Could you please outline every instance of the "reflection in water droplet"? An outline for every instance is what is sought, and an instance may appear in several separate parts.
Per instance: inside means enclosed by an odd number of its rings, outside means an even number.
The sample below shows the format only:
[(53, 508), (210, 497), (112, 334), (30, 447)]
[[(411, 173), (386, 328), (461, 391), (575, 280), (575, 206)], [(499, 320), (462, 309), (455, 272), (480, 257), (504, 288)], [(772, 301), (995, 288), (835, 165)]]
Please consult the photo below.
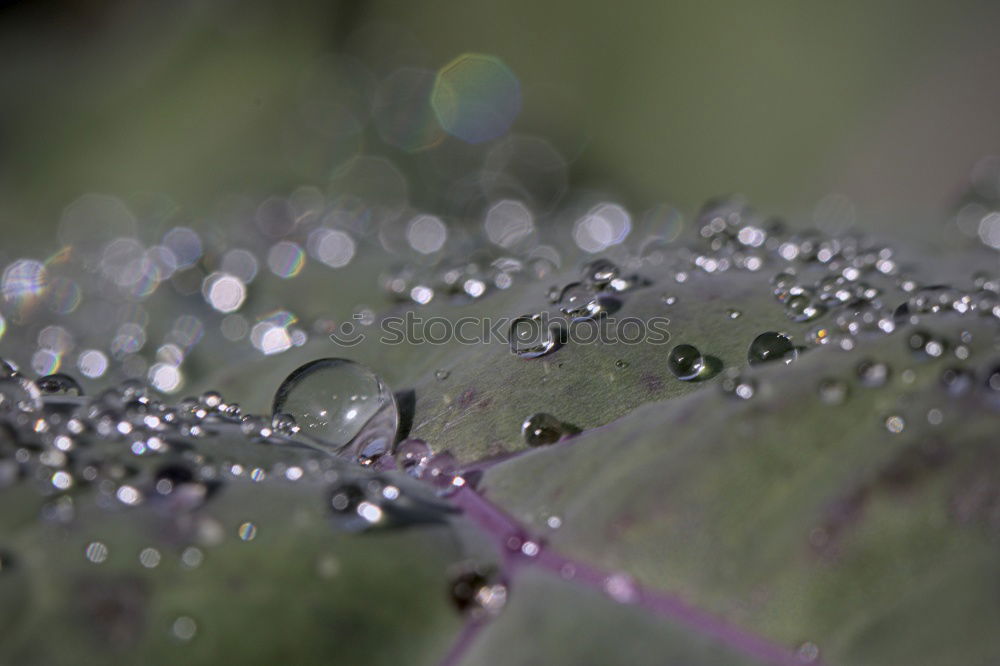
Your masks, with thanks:
[(435, 378), (439, 381), (443, 381), (447, 379), (450, 375), (449, 371), (443, 369), (435, 370)]
[(364, 448), (381, 442), (385, 450), (389, 450), (395, 441), (399, 418), (395, 398), (380, 378), (367, 368), (350, 360), (335, 358), (325, 358), (310, 362), (294, 370), (279, 387), (274, 396), (272, 413), (290, 415), (302, 434), (338, 452), (351, 445), (355, 455)]
[(697, 348), (688, 344), (679, 344), (672, 349), (668, 357), (668, 367), (675, 377), (683, 381), (687, 381), (695, 379), (706, 369), (705, 359)]
[(522, 434), (526, 443), (530, 446), (541, 446), (554, 443), (566, 436), (573, 433), (575, 429), (570, 428), (558, 419), (549, 414), (540, 412), (532, 415), (525, 420), (522, 425)]
[(767, 362), (783, 360), (786, 364), (794, 361), (797, 356), (797, 351), (790, 338), (779, 332), (766, 332), (757, 336), (750, 345), (747, 353), (748, 361), (752, 366)]

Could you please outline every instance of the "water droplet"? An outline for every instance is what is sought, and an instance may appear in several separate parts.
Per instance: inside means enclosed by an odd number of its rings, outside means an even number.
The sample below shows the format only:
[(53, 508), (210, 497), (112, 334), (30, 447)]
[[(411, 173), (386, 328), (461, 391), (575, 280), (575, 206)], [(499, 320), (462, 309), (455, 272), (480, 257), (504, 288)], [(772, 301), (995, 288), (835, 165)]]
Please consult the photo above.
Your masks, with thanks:
[(619, 603), (627, 604), (634, 603), (638, 598), (638, 590), (634, 581), (631, 577), (623, 573), (615, 573), (608, 576), (604, 582), (604, 588), (606, 592), (611, 598)]
[(585, 283), (598, 290), (603, 289), (609, 286), (611, 282), (617, 278), (619, 274), (619, 269), (614, 263), (606, 259), (596, 259), (587, 264), (582, 271)]
[(680, 344), (673, 347), (668, 356), (668, 367), (675, 377), (683, 381), (687, 381), (695, 379), (706, 369), (705, 359), (697, 348), (688, 344)]
[(969, 391), (972, 387), (974, 383), (974, 376), (972, 372), (964, 368), (958, 367), (950, 367), (942, 370), (940, 377), (941, 384), (949, 394), (956, 396), (961, 395)]
[(749, 400), (754, 396), (757, 390), (756, 382), (753, 378), (746, 376), (737, 369), (731, 368), (725, 372), (720, 381), (720, 386), (723, 393), (731, 397), (742, 400)]
[(98, 541), (89, 543), (85, 550), (85, 556), (91, 563), (100, 564), (106, 561), (109, 554), (109, 550), (105, 544)]
[(1000, 399), (1000, 365), (996, 365), (987, 370), (984, 385), (988, 395), (989, 395), (996, 399)]
[(891, 415), (885, 419), (885, 427), (890, 433), (897, 434), (901, 433), (905, 427), (905, 421), (900, 415)]
[(595, 293), (592, 287), (583, 283), (571, 283), (565, 287), (560, 297), (560, 310), (575, 321), (579, 321), (593, 319), (605, 313), (605, 308), (600, 299), (599, 295)]
[(239, 527), (237, 532), (240, 539), (245, 542), (253, 540), (257, 534), (257, 526), (252, 522), (244, 522)]
[(818, 388), (820, 399), (823, 403), (831, 405), (838, 405), (843, 403), (846, 399), (849, 391), (847, 383), (838, 379), (828, 378), (820, 381)]
[(786, 316), (793, 321), (798, 322), (808, 322), (816, 319), (826, 312), (826, 308), (822, 303), (813, 298), (812, 294), (806, 291), (791, 294), (784, 303)]
[(726, 310), (727, 317), (731, 319), (735, 319), (739, 318), (743, 313), (739, 310), (730, 308)]
[(79, 396), (83, 395), (83, 391), (77, 381), (71, 376), (61, 373), (54, 373), (40, 378), (35, 382), (41, 393), (45, 395), (56, 396)]
[(462, 571), (453, 576), (449, 583), (449, 596), (452, 602), (459, 611), (463, 613), (494, 615), (500, 611), (506, 603), (507, 595), (507, 589), (505, 585), (498, 581), (496, 570), (491, 567), (477, 567)]
[(300, 429), (292, 415), (286, 412), (275, 412), (272, 417), (271, 426), (274, 432), (287, 436), (291, 436), (297, 433)]
[(790, 338), (779, 332), (766, 332), (759, 335), (753, 340), (748, 349), (747, 355), (750, 365), (757, 365), (762, 363), (782, 360), (787, 364), (792, 362), (797, 356), (797, 351)]
[(814, 642), (806, 642), (799, 646), (796, 652), (796, 656), (799, 661), (805, 664), (809, 664), (814, 663), (818, 660), (820, 653), (819, 649)]
[(664, 304), (669, 306), (674, 305), (677, 301), (677, 297), (673, 295), (665, 295), (660, 298)]
[(179, 640), (187, 642), (193, 639), (197, 632), (197, 624), (192, 618), (185, 616), (181, 616), (176, 619), (173, 624), (171, 630), (172, 634)]
[(349, 360), (337, 358), (325, 358), (310, 362), (296, 369), (282, 382), (274, 396), (272, 414), (290, 414), (302, 434), (339, 453), (350, 446), (356, 455), (364, 448), (383, 441), (385, 450), (389, 450), (395, 441), (398, 424), (398, 411), (395, 398), (380, 378), (366, 367)]
[(37, 411), (42, 409), (41, 393), (38, 388), (33, 382), (22, 375), (16, 374), (0, 379), (0, 413), (6, 410), (15, 411), (26, 411), (30, 412)]
[(859, 363), (856, 370), (860, 383), (864, 386), (873, 388), (885, 385), (891, 373), (889, 366), (884, 362), (867, 359)]
[(622, 359), (619, 359), (615, 361), (615, 367), (619, 369), (624, 369), (628, 367), (628, 362)]
[(907, 345), (914, 356), (924, 359), (941, 357), (944, 353), (946, 348), (946, 341), (937, 338), (927, 331), (923, 330), (915, 330), (910, 333), (907, 338)]
[(557, 345), (556, 331), (555, 326), (546, 327), (543, 318), (540, 314), (521, 316), (512, 321), (508, 333), (508, 339), (511, 352), (522, 358), (536, 358), (544, 355), (556, 349)]
[(402, 469), (413, 476), (421, 476), (431, 455), (431, 450), (428, 444), (424, 440), (413, 438), (408, 438), (399, 443), (396, 449), (396, 454), (397, 462)]
[(575, 430), (550, 414), (538, 412), (532, 415), (525, 420), (522, 425), (522, 434), (526, 443), (530, 446), (541, 446), (554, 443), (566, 436), (572, 434)]
[(443, 381), (447, 379), (450, 375), (449, 371), (443, 369), (439, 369), (435, 371), (435, 378), (439, 381)]

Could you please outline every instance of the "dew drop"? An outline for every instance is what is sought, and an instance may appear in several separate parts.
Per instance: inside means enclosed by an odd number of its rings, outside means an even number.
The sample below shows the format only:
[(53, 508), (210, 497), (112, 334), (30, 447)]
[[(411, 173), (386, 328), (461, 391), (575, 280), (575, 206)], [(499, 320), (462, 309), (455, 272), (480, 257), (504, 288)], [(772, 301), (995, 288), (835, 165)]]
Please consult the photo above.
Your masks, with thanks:
[(964, 368), (958, 367), (950, 367), (942, 370), (940, 377), (940, 381), (943, 388), (951, 395), (956, 396), (967, 393), (972, 387), (974, 383), (974, 376), (972, 372)]
[(619, 275), (619, 269), (614, 263), (606, 259), (596, 259), (585, 266), (583, 270), (584, 282), (597, 289), (603, 289), (609, 286)]
[(884, 362), (867, 359), (859, 363), (856, 370), (859, 381), (864, 386), (874, 388), (884, 386), (888, 380), (891, 373), (889, 366)]
[(916, 357), (921, 359), (938, 358), (943, 355), (946, 349), (946, 341), (937, 338), (930, 333), (924, 330), (916, 330), (911, 332), (907, 338), (907, 345), (912, 354)]
[(736, 369), (728, 369), (721, 379), (720, 386), (724, 394), (736, 399), (743, 400), (749, 400), (754, 396), (757, 390), (756, 381), (752, 378), (746, 376)]
[(339, 452), (351, 445), (356, 455), (361, 449), (381, 442), (388, 451), (395, 441), (399, 418), (395, 398), (380, 377), (364, 366), (349, 360), (337, 358), (325, 358), (310, 362), (296, 369), (282, 382), (274, 396), (272, 411), (273, 415), (286, 414), (293, 418), (301, 434), (308, 436), (320, 444)]
[(237, 532), (240, 539), (246, 542), (253, 540), (257, 534), (257, 526), (252, 522), (244, 522), (239, 527)]
[(592, 287), (584, 283), (571, 283), (565, 287), (560, 296), (559, 307), (562, 312), (576, 321), (591, 320), (605, 313), (605, 308), (601, 301), (599, 296)]
[(846, 400), (849, 391), (847, 383), (839, 379), (827, 378), (820, 381), (818, 389), (820, 400), (824, 403), (830, 405), (837, 405), (841, 404)]
[(396, 454), (397, 462), (402, 469), (413, 476), (420, 476), (426, 466), (427, 462), (431, 455), (431, 450), (428, 444), (424, 440), (413, 438), (408, 438), (399, 443), (396, 449)]
[(557, 345), (555, 326), (546, 327), (541, 314), (519, 316), (511, 322), (508, 334), (508, 340), (511, 352), (519, 357), (528, 359), (542, 356), (556, 349)]
[(0, 379), (0, 412), (7, 411), (23, 411), (30, 412), (42, 410), (41, 393), (35, 383), (20, 374), (14, 374)]
[(450, 374), (449, 371), (443, 369), (439, 369), (435, 371), (435, 377), (438, 381), (442, 381), (447, 380)]
[(566, 436), (573, 433), (574, 429), (568, 427), (558, 419), (549, 414), (540, 412), (532, 415), (525, 420), (522, 425), (522, 434), (526, 443), (533, 447), (553, 444)]
[(885, 427), (890, 433), (897, 434), (901, 433), (905, 427), (905, 421), (900, 415), (891, 415), (885, 419)]
[(476, 615), (485, 614), (494, 615), (500, 612), (506, 603), (507, 595), (507, 589), (505, 585), (498, 581), (496, 570), (490, 567), (475, 567), (458, 573), (451, 578), (448, 589), (449, 597), (454, 605), (460, 612)]
[(40, 378), (35, 382), (40, 392), (45, 395), (52, 396), (79, 396), (83, 395), (83, 391), (77, 381), (72, 377), (63, 373), (54, 373)]
[(680, 344), (673, 347), (668, 356), (668, 367), (675, 377), (683, 381), (689, 381), (695, 379), (704, 372), (706, 366), (704, 358), (700, 351), (692, 345), (686, 344)]
[(748, 347), (747, 357), (750, 365), (758, 365), (763, 363), (782, 360), (787, 364), (795, 360), (798, 353), (790, 338), (779, 332), (766, 332), (757, 336)]
[(173, 624), (171, 630), (172, 634), (179, 640), (187, 642), (193, 639), (197, 632), (197, 624), (192, 618), (185, 616), (181, 616), (176, 619)]

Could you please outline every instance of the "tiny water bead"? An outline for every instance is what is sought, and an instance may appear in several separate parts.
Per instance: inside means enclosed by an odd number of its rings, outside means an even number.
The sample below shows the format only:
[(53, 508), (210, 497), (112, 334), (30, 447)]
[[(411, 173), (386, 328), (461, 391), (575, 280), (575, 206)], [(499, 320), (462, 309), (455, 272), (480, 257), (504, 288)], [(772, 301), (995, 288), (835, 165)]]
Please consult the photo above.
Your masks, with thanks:
[(557, 442), (567, 436), (575, 433), (576, 429), (569, 426), (550, 414), (540, 412), (532, 415), (523, 422), (521, 430), (525, 442), (532, 447), (548, 445)]
[(308, 363), (296, 369), (282, 382), (274, 396), (272, 413), (283, 421), (289, 416), (302, 434), (322, 445), (339, 452), (350, 446), (358, 453), (362, 448), (381, 442), (388, 451), (395, 442), (399, 419), (395, 397), (379, 377), (363, 365), (342, 358), (323, 358)]
[(706, 369), (705, 359), (699, 350), (691, 344), (680, 344), (673, 347), (668, 356), (668, 367), (675, 377), (683, 381), (689, 381), (698, 378)]
[(787, 364), (795, 360), (798, 354), (796, 348), (789, 337), (782, 333), (770, 331), (760, 334), (752, 341), (748, 348), (747, 357), (750, 365), (757, 365), (768, 362), (783, 361)]

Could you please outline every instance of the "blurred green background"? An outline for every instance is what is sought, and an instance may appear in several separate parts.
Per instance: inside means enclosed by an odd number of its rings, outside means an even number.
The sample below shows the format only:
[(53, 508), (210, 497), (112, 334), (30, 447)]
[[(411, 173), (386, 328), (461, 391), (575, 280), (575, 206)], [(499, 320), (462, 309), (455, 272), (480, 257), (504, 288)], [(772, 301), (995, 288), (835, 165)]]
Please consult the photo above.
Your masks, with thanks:
[[(139, 192), (163, 192), (196, 218), (227, 193), (286, 194), (299, 184), (323, 184), (337, 167), (359, 151), (396, 159), (406, 173), (420, 172), (421, 161), (381, 142), (370, 129), (346, 142), (335, 132), (313, 131), (301, 109), (325, 94), (322, 79), (304, 84), (319, 63), (340, 62), (349, 56), (376, 83), (403, 65), (435, 70), (465, 51), (497, 55), (520, 79), (524, 106), (512, 131), (548, 137), (566, 159), (573, 186), (600, 188), (636, 208), (667, 200), (689, 213), (711, 195), (742, 192), (761, 210), (807, 222), (822, 198), (834, 192), (849, 199), (860, 226), (935, 235), (978, 159), (1000, 148), (1000, 90), (997, 85), (1000, 4), (993, 2), (644, 2), (594, 3), (512, 0), (421, 1), (149, 2), (67, 0), (7, 2), (0, 7), (0, 211), (8, 252), (50, 249), (61, 208), (86, 191), (129, 197)], [(433, 209), (434, 195), (411, 185), (411, 201)]]

